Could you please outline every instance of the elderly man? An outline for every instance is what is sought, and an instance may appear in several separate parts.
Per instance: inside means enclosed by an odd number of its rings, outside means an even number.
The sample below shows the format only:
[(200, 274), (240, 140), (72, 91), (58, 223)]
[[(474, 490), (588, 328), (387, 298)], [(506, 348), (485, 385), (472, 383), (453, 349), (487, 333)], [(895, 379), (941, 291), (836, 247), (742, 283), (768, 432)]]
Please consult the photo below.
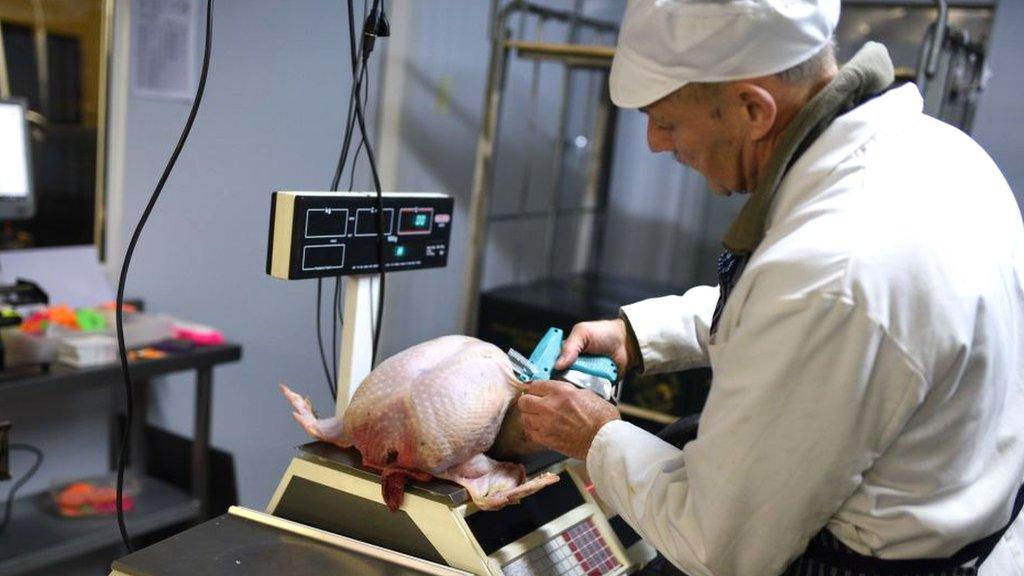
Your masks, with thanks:
[(724, 238), (725, 252), (719, 262), (720, 284), (625, 306), (620, 319), (577, 324), (564, 346), (559, 368), (583, 352), (611, 355), (621, 368), (652, 372), (710, 366), (715, 374), (697, 438), (681, 451), (620, 419), (616, 409), (593, 394), (560, 382), (539, 382), (519, 402), (531, 438), (585, 462), (599, 495), (670, 561), (691, 576), (861, 575), (937, 575), (1024, 574), (1024, 545), (1013, 520), (1021, 506), (1024, 477), (1024, 231), (1013, 195), (996, 165), (970, 137), (923, 114), (921, 94), (913, 84), (891, 89), (893, 67), (884, 47), (870, 43), (838, 70), (830, 40), (839, 16), (839, 0), (631, 0), (627, 6), (610, 79), (613, 102), (648, 115), (648, 145), (701, 172), (716, 193), (749, 192), (751, 196)]

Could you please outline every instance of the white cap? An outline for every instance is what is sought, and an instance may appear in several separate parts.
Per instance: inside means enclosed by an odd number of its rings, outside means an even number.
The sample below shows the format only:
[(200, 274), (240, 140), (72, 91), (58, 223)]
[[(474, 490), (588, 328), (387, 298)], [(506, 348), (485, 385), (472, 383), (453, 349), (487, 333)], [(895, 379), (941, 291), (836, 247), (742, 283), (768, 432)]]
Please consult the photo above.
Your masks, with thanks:
[(618, 43), (610, 74), (610, 91), (613, 102), (620, 107), (635, 108), (652, 104), (690, 82), (720, 82), (754, 78), (775, 74), (805, 61), (820, 51), (831, 38), (839, 19), (841, 0), (629, 0), (618, 38)]

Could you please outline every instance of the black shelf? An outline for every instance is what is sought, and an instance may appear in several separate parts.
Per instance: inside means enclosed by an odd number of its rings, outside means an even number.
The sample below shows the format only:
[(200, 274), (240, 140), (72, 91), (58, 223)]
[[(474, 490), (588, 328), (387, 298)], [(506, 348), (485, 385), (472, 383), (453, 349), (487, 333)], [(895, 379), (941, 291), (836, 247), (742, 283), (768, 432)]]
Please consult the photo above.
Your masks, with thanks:
[[(129, 365), (136, 389), (133, 397), (136, 413), (146, 414), (148, 379), (165, 374), (195, 371), (196, 413), (192, 449), (191, 478), (192, 494), (155, 479), (140, 477), (142, 488), (136, 509), (126, 516), (129, 534), (136, 537), (192, 520), (205, 520), (209, 506), (209, 443), (213, 377), (213, 368), (220, 364), (239, 360), (243, 352), (238, 344), (226, 343), (221, 345), (198, 347), (188, 351), (170, 354), (164, 358), (134, 362)], [(113, 517), (89, 520), (60, 518), (48, 502), (49, 493), (17, 499), (10, 523), (0, 538), (0, 576), (22, 573), (51, 566), (87, 553), (118, 545), (121, 541), (116, 521)], [(0, 403), (21, 397), (28, 398), (92, 388), (114, 388), (121, 385), (121, 368), (118, 362), (93, 367), (75, 368), (53, 363), (46, 371), (33, 373), (20, 370), (0, 372)], [(113, 467), (120, 435), (117, 430), (117, 409), (111, 409), (109, 457)], [(132, 446), (138, 448), (145, 445), (145, 419), (138, 418), (131, 430)], [(145, 453), (141, 448), (133, 451), (132, 461), (144, 469)]]
[[(30, 397), (44, 393), (65, 391), (69, 389), (80, 389), (95, 388), (121, 383), (121, 368), (119, 363), (106, 364), (94, 367), (76, 368), (54, 363), (47, 372), (24, 375), (19, 375), (15, 378), (5, 379), (0, 372), (0, 396), (7, 400), (21, 396)], [(128, 367), (134, 379), (144, 379), (175, 372), (213, 366), (217, 364), (236, 361), (241, 358), (241, 347), (234, 343), (210, 346), (198, 347), (186, 354), (169, 354), (165, 358), (132, 362)]]
[[(91, 519), (60, 518), (53, 506), (48, 492), (17, 499), (14, 503), (10, 522), (0, 539), (0, 576), (8, 576), (46, 567), (83, 554), (118, 544), (122, 540), (114, 516)], [(134, 511), (126, 514), (126, 522), (130, 536), (138, 536), (199, 518), (200, 502), (188, 494), (168, 484), (152, 478), (141, 478), (141, 489)]]

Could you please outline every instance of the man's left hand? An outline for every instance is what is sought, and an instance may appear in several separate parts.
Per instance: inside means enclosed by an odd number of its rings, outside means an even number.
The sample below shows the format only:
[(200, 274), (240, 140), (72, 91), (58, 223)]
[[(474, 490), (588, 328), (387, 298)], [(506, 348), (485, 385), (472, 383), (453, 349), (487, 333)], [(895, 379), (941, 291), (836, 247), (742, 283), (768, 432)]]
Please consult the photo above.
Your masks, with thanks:
[(537, 381), (530, 384), (518, 402), (522, 415), (523, 424), (529, 439), (570, 457), (585, 460), (593, 439), (602, 426), (608, 422), (620, 419), (618, 410), (593, 392), (577, 388), (571, 384), (559, 381)]

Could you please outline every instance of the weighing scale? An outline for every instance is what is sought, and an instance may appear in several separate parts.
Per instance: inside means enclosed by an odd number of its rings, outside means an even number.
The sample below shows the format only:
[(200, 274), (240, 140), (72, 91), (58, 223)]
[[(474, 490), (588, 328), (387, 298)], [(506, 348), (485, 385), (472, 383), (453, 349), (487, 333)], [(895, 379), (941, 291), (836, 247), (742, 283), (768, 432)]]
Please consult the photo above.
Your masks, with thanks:
[(560, 475), (560, 481), (499, 511), (483, 512), (473, 504), (465, 488), (445, 480), (410, 484), (406, 489), (403, 504), (397, 513), (390, 512), (382, 499), (380, 476), (361, 467), (359, 452), (316, 442), (300, 447), (300, 454), (292, 460), (267, 509), (268, 514), (475, 574), (494, 576), (573, 575), (589, 576), (627, 574), (634, 566), (599, 506), (570, 461), (553, 451), (537, 454), (522, 462), (529, 476), (547, 471)]
[[(499, 511), (480, 511), (463, 487), (447, 481), (409, 482), (401, 508), (392, 514), (382, 500), (380, 475), (361, 466), (359, 453), (317, 441), (299, 447), (264, 513), (242, 507), (115, 562), (110, 576), (196, 576), (236, 572), (256, 576), (264, 574), (415, 574), (513, 576), (555, 575), (598, 576), (628, 574), (654, 554), (641, 540), (627, 552), (585, 481), (581, 463), (552, 452), (539, 453), (522, 462), (529, 476), (551, 471), (561, 480)], [(371, 193), (275, 192), (272, 200), (267, 273), (285, 279), (345, 276), (346, 296), (336, 412), (342, 414), (358, 383), (370, 372), (372, 334), (368, 311), (375, 309), (376, 290), (367, 263), (376, 264), (378, 235), (376, 197)], [(391, 193), (383, 195), (386, 271), (446, 266), (453, 200), (441, 194)]]

